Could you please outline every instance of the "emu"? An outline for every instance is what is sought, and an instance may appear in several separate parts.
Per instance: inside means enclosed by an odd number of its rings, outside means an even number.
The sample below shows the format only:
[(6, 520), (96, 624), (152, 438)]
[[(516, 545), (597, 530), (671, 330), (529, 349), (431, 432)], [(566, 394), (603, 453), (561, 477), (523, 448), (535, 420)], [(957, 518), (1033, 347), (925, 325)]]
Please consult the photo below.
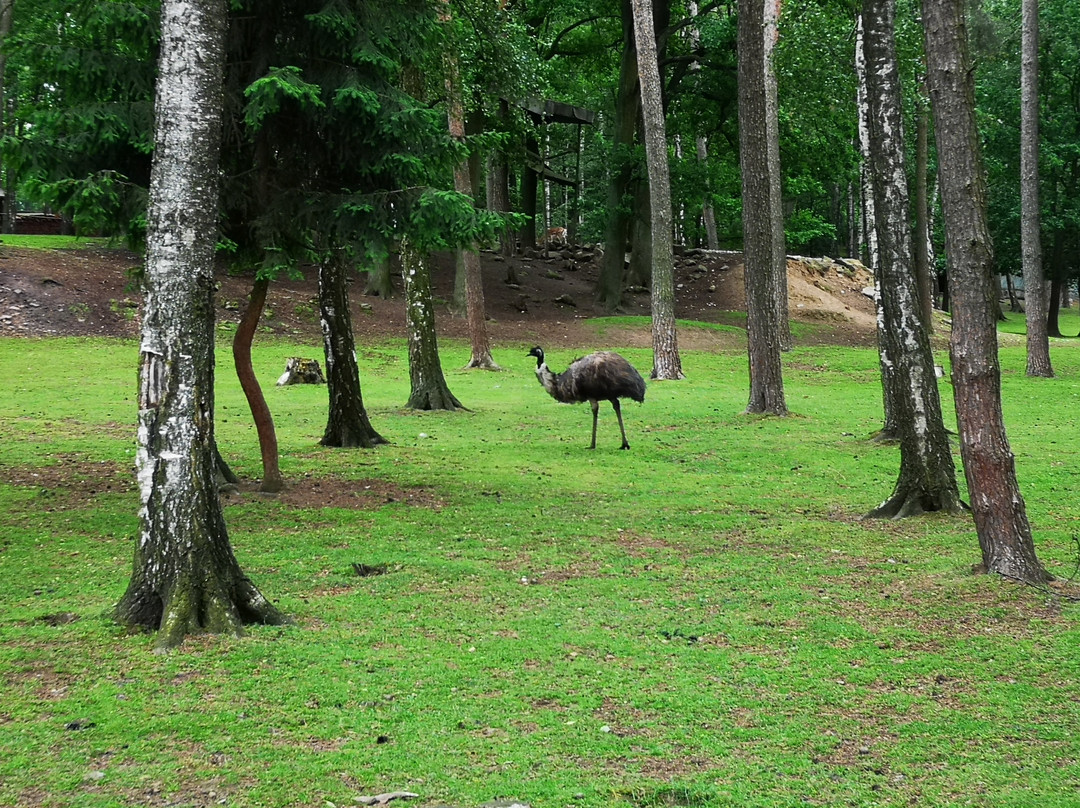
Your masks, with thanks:
[(545, 389), (557, 401), (565, 403), (590, 402), (593, 417), (591, 450), (596, 448), (598, 403), (601, 399), (610, 401), (617, 416), (622, 437), (621, 449), (629, 449), (621, 413), (620, 398), (630, 398), (642, 404), (646, 390), (645, 381), (635, 368), (623, 357), (614, 352), (597, 352), (573, 361), (564, 373), (556, 374), (547, 366), (542, 348), (536, 345), (528, 354), (537, 358), (536, 376)]

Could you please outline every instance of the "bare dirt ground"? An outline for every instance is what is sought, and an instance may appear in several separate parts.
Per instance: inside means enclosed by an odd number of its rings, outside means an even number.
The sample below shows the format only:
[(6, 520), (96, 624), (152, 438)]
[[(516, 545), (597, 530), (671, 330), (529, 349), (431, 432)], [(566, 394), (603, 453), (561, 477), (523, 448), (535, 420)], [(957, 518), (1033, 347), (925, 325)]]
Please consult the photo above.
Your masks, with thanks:
[[(30, 250), (0, 245), (0, 336), (136, 336), (140, 295), (131, 279), (142, 257), (122, 249)], [(601, 340), (585, 320), (603, 314), (593, 305), (593, 288), (599, 271), (599, 256), (589, 248), (573, 247), (505, 259), (491, 252), (481, 253), (490, 338), (496, 343), (529, 343), (586, 349), (623, 345), (645, 347), (652, 345), (648, 327), (606, 328)], [(872, 284), (870, 273), (856, 261), (792, 257), (788, 261), (790, 315), (793, 320), (821, 324), (804, 342), (868, 345), (875, 343), (874, 303), (861, 291)], [(676, 317), (708, 323), (744, 325), (742, 255), (732, 251), (690, 251), (676, 258)], [(261, 332), (320, 344), (315, 268), (306, 267), (301, 280), (282, 280), (271, 285)], [(405, 334), (404, 305), (400, 296), (386, 300), (363, 295), (364, 279), (357, 274), (352, 287), (353, 323), (357, 344)], [(437, 321), (440, 337), (466, 338), (465, 319), (451, 315), (447, 303), (453, 296), (453, 259), (449, 254), (437, 254), (433, 263), (433, 286), (438, 302)], [(238, 321), (250, 289), (251, 276), (231, 276), (222, 270), (217, 300), (219, 321)], [(744, 339), (737, 334), (707, 329), (684, 329), (680, 334), (680, 347), (708, 349), (739, 346)], [(650, 303), (647, 290), (627, 293), (621, 314), (648, 316)], [(518, 283), (506, 282), (512, 271)]]

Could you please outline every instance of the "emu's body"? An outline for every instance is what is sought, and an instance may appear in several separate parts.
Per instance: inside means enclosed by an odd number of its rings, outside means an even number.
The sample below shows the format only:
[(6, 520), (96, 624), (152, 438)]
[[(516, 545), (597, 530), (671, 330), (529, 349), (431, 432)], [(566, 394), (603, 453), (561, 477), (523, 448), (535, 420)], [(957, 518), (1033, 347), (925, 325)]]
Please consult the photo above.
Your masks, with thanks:
[(622, 437), (622, 449), (629, 449), (621, 413), (620, 398), (629, 398), (638, 402), (643, 402), (646, 389), (645, 381), (635, 368), (623, 357), (613, 352), (597, 352), (573, 361), (564, 373), (556, 374), (546, 364), (543, 350), (538, 346), (531, 350), (529, 355), (537, 358), (536, 376), (546, 391), (559, 402), (567, 403), (590, 402), (593, 417), (591, 449), (595, 449), (598, 411), (598, 401), (604, 400), (610, 401), (617, 416)]

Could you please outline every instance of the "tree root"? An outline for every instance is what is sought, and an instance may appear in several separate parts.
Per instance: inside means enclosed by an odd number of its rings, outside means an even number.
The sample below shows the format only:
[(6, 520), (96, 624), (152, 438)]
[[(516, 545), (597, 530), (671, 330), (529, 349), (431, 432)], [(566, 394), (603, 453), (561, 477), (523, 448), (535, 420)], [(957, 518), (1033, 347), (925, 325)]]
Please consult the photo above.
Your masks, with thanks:
[(894, 493), (890, 498), (866, 514), (864, 518), (892, 519), (897, 520), (928, 513), (941, 512), (953, 515), (959, 515), (970, 509), (964, 502), (947, 497), (945, 502), (939, 496), (915, 489), (905, 489)]

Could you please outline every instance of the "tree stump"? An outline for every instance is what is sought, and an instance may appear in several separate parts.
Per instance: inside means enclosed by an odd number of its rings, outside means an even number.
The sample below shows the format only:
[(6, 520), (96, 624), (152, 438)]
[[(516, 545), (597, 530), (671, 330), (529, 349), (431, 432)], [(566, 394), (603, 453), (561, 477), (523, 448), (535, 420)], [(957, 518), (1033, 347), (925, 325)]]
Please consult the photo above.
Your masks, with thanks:
[(317, 360), (294, 357), (287, 360), (285, 372), (277, 381), (277, 386), (282, 386), (296, 384), (325, 384), (326, 382)]

